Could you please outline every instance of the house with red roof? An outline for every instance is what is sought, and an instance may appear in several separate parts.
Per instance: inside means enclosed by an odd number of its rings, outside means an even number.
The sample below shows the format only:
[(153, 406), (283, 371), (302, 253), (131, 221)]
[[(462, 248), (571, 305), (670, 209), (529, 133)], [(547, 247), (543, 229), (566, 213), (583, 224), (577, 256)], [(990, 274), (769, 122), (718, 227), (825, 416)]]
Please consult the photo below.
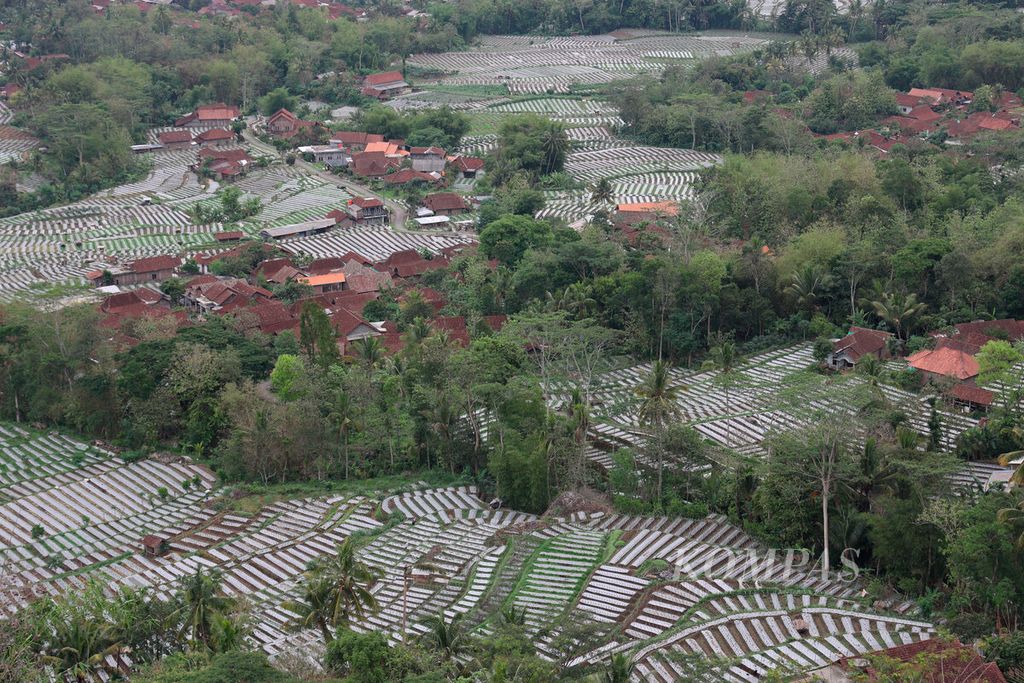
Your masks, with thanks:
[(9, 100), (23, 90), (22, 86), (15, 83), (7, 83), (0, 87), (0, 99), (5, 100)]
[(891, 680), (881, 663), (916, 665), (913, 680), (925, 683), (1007, 683), (1006, 679), (995, 663), (987, 662), (972, 648), (964, 645), (957, 640), (945, 641), (933, 638), (865, 654), (844, 657), (833, 664), (814, 672), (815, 679), (828, 683), (851, 683), (858, 681), (869, 683), (884, 683)]
[(166, 148), (171, 150), (180, 149), (188, 149), (192, 146), (193, 134), (191, 130), (170, 130), (158, 134), (158, 141)]
[(151, 282), (161, 282), (172, 277), (182, 262), (181, 257), (167, 255), (138, 259), (132, 262), (125, 268), (117, 268), (106, 271), (92, 271), (85, 276), (96, 286), (111, 284), (121, 286), (127, 286), (143, 284)]
[(269, 290), (251, 285), (244, 280), (236, 278), (216, 278), (212, 280), (199, 280), (190, 282), (186, 287), (183, 296), (183, 302), (186, 307), (197, 313), (225, 313), (246, 307), (253, 303), (260, 303), (271, 300), (274, 296)]
[(363, 81), (363, 87), (361, 91), (364, 96), (371, 97), (382, 101), (390, 99), (395, 96), (407, 93), (412, 89), (399, 71), (389, 71), (387, 72), (377, 73), (366, 76)]
[(470, 210), (471, 208), (467, 201), (460, 195), (455, 193), (447, 192), (427, 195), (422, 202), (423, 206), (435, 215), (444, 216), (450, 216), (462, 214)]
[(920, 96), (916, 96), (908, 93), (897, 93), (895, 97), (899, 113), (905, 116), (922, 104), (931, 101)]
[(340, 270), (346, 275), (347, 285), (347, 291), (359, 293), (375, 293), (393, 286), (392, 276), (388, 273), (374, 268), (356, 259), (348, 259)]
[(287, 109), (281, 108), (267, 119), (265, 126), (267, 133), (275, 137), (285, 139), (289, 139), (302, 131), (311, 129), (317, 126), (322, 125), (317, 122), (304, 120), (299, 118)]
[(416, 250), (411, 249), (395, 252), (376, 266), (387, 271), (395, 278), (410, 278), (419, 276), (426, 272), (446, 268), (449, 264), (448, 259), (441, 256), (435, 256), (429, 259), (425, 257)]
[(331, 134), (329, 144), (345, 148), (351, 152), (360, 152), (364, 151), (367, 145), (377, 142), (384, 142), (384, 135), (354, 131), (338, 131)]
[(328, 316), (337, 334), (340, 351), (344, 355), (351, 355), (351, 345), (358, 340), (380, 336), (382, 331), (343, 306), (328, 308)]
[(109, 314), (119, 314), (127, 310), (133, 310), (140, 306), (149, 307), (163, 303), (163, 298), (161, 294), (151, 289), (145, 288), (137, 289), (108, 296), (100, 305), (100, 311)]
[(330, 272), (325, 274), (313, 275), (307, 275), (296, 280), (312, 288), (314, 292), (318, 294), (342, 291), (347, 288), (347, 278), (345, 272)]
[(474, 178), (484, 170), (485, 163), (482, 158), (459, 155), (449, 159), (449, 164), (454, 171), (458, 179), (467, 179)]
[(850, 328), (848, 335), (836, 341), (833, 345), (833, 349), (826, 358), (826, 365), (833, 370), (839, 370), (852, 369), (864, 357), (869, 355), (879, 359), (885, 359), (890, 357), (888, 343), (892, 337), (891, 333), (867, 328), (855, 327)]
[(192, 167), (197, 172), (208, 171), (216, 180), (226, 181), (245, 175), (252, 166), (253, 161), (244, 149), (227, 149), (219, 147), (205, 147), (199, 151), (198, 156), (199, 162)]
[(234, 143), (235, 139), (235, 134), (229, 130), (221, 128), (210, 128), (202, 131), (193, 138), (193, 142), (203, 148), (210, 147), (219, 147), (228, 146)]
[(387, 208), (383, 201), (377, 198), (357, 197), (352, 199), (348, 202), (345, 210), (351, 220), (356, 224), (365, 225), (383, 224), (387, 222), (389, 218), (389, 213)]
[(447, 162), (445, 150), (438, 147), (412, 147), (409, 151), (409, 156), (413, 170), (427, 173), (440, 173), (444, 171)]
[(961, 383), (953, 386), (946, 393), (947, 398), (953, 403), (962, 407), (968, 410), (982, 410), (987, 411), (991, 406), (996, 398), (993, 392), (969, 383)]
[(382, 179), (385, 184), (393, 186), (404, 185), (415, 182), (421, 182), (430, 185), (439, 185), (442, 181), (438, 175), (419, 171), (409, 168), (403, 168), (394, 172), (384, 175)]
[(286, 331), (297, 332), (300, 324), (299, 315), (281, 302), (276, 300), (269, 300), (236, 309), (230, 312), (234, 317), (249, 329), (256, 330), (269, 335), (276, 335)]
[(199, 106), (194, 111), (178, 119), (175, 123), (175, 127), (198, 128), (230, 128), (232, 123), (240, 117), (239, 107), (226, 105), (224, 102)]
[(401, 160), (396, 158), (386, 156), (385, 152), (375, 152), (365, 151), (353, 154), (350, 168), (354, 175), (371, 178), (381, 178), (390, 172), (398, 170), (401, 165)]
[(952, 379), (961, 382), (976, 377), (979, 372), (979, 364), (972, 355), (962, 350), (947, 345), (933, 349), (925, 349), (908, 356), (907, 360), (910, 366), (920, 371), (926, 379)]

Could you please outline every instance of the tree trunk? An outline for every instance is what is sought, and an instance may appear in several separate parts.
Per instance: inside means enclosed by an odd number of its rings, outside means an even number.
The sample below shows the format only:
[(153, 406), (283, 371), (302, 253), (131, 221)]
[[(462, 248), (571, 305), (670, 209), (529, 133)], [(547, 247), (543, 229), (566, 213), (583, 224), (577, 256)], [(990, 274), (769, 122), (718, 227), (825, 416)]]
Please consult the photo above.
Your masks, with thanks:
[(824, 484), (822, 487), (822, 512), (823, 534), (823, 547), (821, 575), (823, 580), (827, 580), (830, 568), (829, 535), (828, 497)]

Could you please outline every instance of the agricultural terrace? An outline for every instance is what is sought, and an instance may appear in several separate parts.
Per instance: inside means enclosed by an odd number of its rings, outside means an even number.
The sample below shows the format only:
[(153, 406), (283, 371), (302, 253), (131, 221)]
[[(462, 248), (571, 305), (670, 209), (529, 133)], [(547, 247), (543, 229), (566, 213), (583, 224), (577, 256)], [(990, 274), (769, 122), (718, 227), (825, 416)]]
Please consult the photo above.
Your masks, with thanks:
[(0, 165), (13, 161), (17, 161), (21, 159), (24, 153), (38, 146), (40, 142), (30, 134), (12, 126), (8, 125), (13, 117), (13, 113), (4, 103), (0, 102)]
[(659, 73), (667, 64), (691, 62), (715, 55), (730, 55), (755, 49), (768, 41), (766, 37), (743, 34), (711, 32), (683, 35), (670, 35), (638, 30), (625, 30), (603, 35), (543, 38), (524, 36), (484, 36), (477, 47), (463, 52), (412, 55), (407, 64), (428, 74), (441, 74), (434, 82), (442, 88), (471, 86), (488, 88), (504, 86), (510, 95), (576, 92), (639, 74)]
[[(924, 439), (928, 436), (931, 410), (927, 395), (912, 393), (884, 383), (869, 387), (864, 379), (856, 375), (826, 377), (810, 370), (814, 363), (811, 343), (761, 353), (747, 358), (728, 376), (713, 371), (695, 371), (677, 367), (670, 370), (673, 384), (681, 389), (676, 400), (680, 421), (691, 426), (708, 440), (745, 456), (762, 457), (766, 452), (765, 442), (772, 435), (804, 428), (820, 421), (822, 415), (843, 415), (849, 417), (851, 445), (862, 446), (861, 434), (856, 431), (857, 411), (866, 399), (882, 399), (906, 415), (904, 426), (915, 431)], [(643, 443), (646, 428), (638, 422), (639, 397), (636, 390), (651, 373), (651, 364), (644, 363), (602, 373), (590, 382), (595, 437), (608, 443), (624, 445)], [(977, 420), (965, 415), (940, 409), (942, 451), (953, 451), (960, 433), (977, 425)], [(550, 387), (549, 401), (554, 405), (564, 404), (576, 382), (554, 381)], [(591, 457), (607, 466), (611, 461), (605, 453), (594, 452)]]
[[(250, 601), (253, 611), (251, 643), (274, 658), (300, 652), (315, 665), (322, 647), (318, 630), (295, 631), (292, 601), (300, 597), (302, 575), (310, 561), (328, 554), (345, 538), (356, 537), (359, 557), (382, 573), (372, 588), (380, 609), (354, 625), (355, 630), (382, 632), (394, 643), (424, 632), (423, 618), (441, 613), (449, 619), (460, 614), (474, 632), (486, 633), (509, 606), (520, 611), (543, 656), (559, 662), (604, 661), (619, 652), (631, 653), (637, 663), (633, 681), (673, 681), (687, 674), (679, 654), (702, 654), (713, 662), (718, 680), (751, 681), (771, 670), (799, 671), (815, 668), (841, 657), (928, 638), (934, 627), (909, 615), (910, 603), (893, 600), (868, 606), (859, 583), (821, 577), (813, 567), (795, 566), (791, 572), (752, 538), (717, 515), (698, 520), (588, 513), (546, 518), (487, 506), (473, 487), (414, 490), (370, 496), (342, 495), (275, 502), (245, 514), (224, 506), (212, 474), (184, 458), (125, 463), (116, 455), (52, 432), (42, 433), (0, 424), (0, 513), (5, 529), (0, 550), (6, 580), (19, 587), (22, 597), (74, 590), (98, 579), (112, 592), (121, 586), (148, 587), (163, 600), (173, 593), (177, 579), (201, 567), (222, 572), (225, 593)], [(166, 540), (167, 552), (155, 557), (143, 557), (141, 538), (149, 533)], [(594, 632), (585, 642), (577, 639), (581, 626)]]
[[(566, 162), (566, 171), (579, 189), (546, 192), (546, 205), (538, 214), (538, 218), (557, 218), (571, 223), (600, 211), (611, 211), (617, 203), (668, 201), (683, 202), (694, 200), (696, 172), (721, 161), (717, 155), (689, 150), (636, 146), (615, 136), (623, 123), (616, 109), (600, 98), (599, 89), (605, 84), (643, 74), (656, 75), (669, 65), (684, 65), (714, 55), (729, 55), (755, 49), (768, 41), (766, 36), (712, 32), (686, 35), (667, 35), (649, 31), (626, 30), (607, 35), (553, 38), (513, 36), (485, 36), (480, 45), (468, 51), (413, 56), (408, 65), (424, 74), (415, 81), (422, 91), (398, 98), (390, 104), (399, 108), (446, 105), (466, 112), (472, 124), (458, 151), (479, 156), (494, 150), (502, 123), (511, 115), (532, 113), (563, 123), (574, 146)], [(602, 178), (611, 181), (612, 196), (595, 204), (589, 189)]]

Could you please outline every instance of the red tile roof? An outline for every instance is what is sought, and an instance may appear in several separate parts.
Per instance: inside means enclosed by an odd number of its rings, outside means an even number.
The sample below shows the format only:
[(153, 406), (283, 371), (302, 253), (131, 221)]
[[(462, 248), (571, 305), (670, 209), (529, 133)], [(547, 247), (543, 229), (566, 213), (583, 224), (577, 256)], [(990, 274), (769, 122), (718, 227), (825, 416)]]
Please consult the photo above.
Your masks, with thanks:
[(404, 250), (393, 254), (380, 265), (395, 276), (400, 278), (411, 277), (433, 270), (442, 269), (448, 266), (449, 262), (446, 258), (437, 256), (432, 259), (426, 259), (415, 250)]
[(160, 302), (162, 297), (159, 293), (147, 288), (139, 288), (141, 289), (124, 292), (107, 297), (100, 305), (100, 310), (109, 313), (117, 313), (128, 308), (140, 305), (150, 306)]
[(238, 107), (233, 106), (229, 106), (223, 103), (217, 103), (199, 106), (194, 113), (200, 121), (234, 119), (240, 117), (240, 111)]
[(658, 213), (668, 215), (678, 215), (679, 211), (679, 203), (672, 201), (660, 201), (658, 202), (647, 202), (618, 204), (616, 210), (623, 213)]
[(165, 255), (140, 259), (136, 260), (131, 263), (129, 268), (131, 272), (138, 273), (145, 273), (156, 272), (166, 270), (172, 270), (178, 267), (182, 262), (181, 257)]
[(954, 325), (955, 334), (960, 335), (978, 334), (990, 337), (1004, 333), (1012, 340), (1024, 339), (1024, 320), (1005, 319), (997, 320), (980, 320)]
[(245, 233), (241, 231), (222, 231), (213, 234), (213, 236), (216, 241), (220, 242), (240, 240), (245, 236)]
[(865, 355), (882, 352), (886, 347), (888, 341), (892, 335), (888, 332), (858, 327), (851, 327), (850, 334), (834, 343), (833, 349), (834, 353), (845, 352), (855, 362)]
[(898, 105), (908, 107), (916, 107), (922, 103), (922, 97), (912, 95), (905, 93), (896, 93), (896, 101)]
[(364, 145), (376, 142), (384, 142), (384, 136), (379, 134), (373, 134), (364, 132), (344, 131), (339, 131), (331, 134), (331, 140), (339, 141), (344, 145)]
[(351, 166), (353, 172), (357, 175), (369, 177), (383, 177), (390, 169), (397, 169), (401, 163), (398, 159), (389, 158), (382, 152), (364, 152), (353, 154)]
[(426, 196), (423, 201), (423, 205), (435, 212), (441, 211), (466, 210), (470, 207), (462, 196), (455, 193), (437, 193)]
[(953, 386), (949, 391), (949, 395), (958, 400), (982, 406), (989, 406), (993, 403), (995, 395), (990, 391), (976, 386), (972, 384), (961, 383)]
[(243, 309), (257, 316), (259, 329), (266, 334), (277, 334), (283, 331), (296, 328), (300, 321), (279, 301), (268, 301)]
[(357, 197), (350, 200), (350, 204), (357, 206), (363, 209), (383, 207), (384, 205), (383, 201), (375, 198), (361, 197)]
[(390, 71), (386, 72), (378, 73), (366, 76), (364, 80), (364, 85), (371, 86), (377, 86), (404, 81), (402, 74), (398, 71)]
[(431, 146), (429, 147), (414, 147), (410, 148), (410, 155), (427, 156), (445, 156), (445, 150), (435, 146)]
[(267, 123), (269, 124), (278, 120), (283, 119), (290, 122), (295, 122), (299, 120), (297, 116), (285, 108), (282, 108), (278, 110), (267, 119)]
[[(926, 669), (922, 674), (921, 683), (1007, 683), (1003, 675), (994, 663), (987, 663), (971, 648), (963, 645), (958, 641), (945, 642), (935, 638), (874, 652), (862, 657), (847, 657), (838, 661), (839, 666), (844, 670), (861, 669), (854, 664), (855, 660), (874, 657), (880, 657), (903, 662), (919, 661)], [(889, 679), (869, 665), (863, 671), (868, 681), (881, 683)]]
[(485, 164), (484, 160), (481, 158), (464, 156), (460, 155), (452, 161), (452, 165), (458, 170), (463, 172), (470, 171), (477, 171), (483, 168)]
[(172, 131), (166, 131), (159, 134), (158, 138), (161, 143), (166, 145), (184, 142), (190, 142), (192, 139), (192, 135), (191, 131), (185, 130), (176, 130)]
[(930, 350), (922, 350), (908, 357), (907, 361), (913, 367), (921, 371), (955, 378), (961, 380), (968, 379), (977, 375), (979, 371), (979, 364), (971, 355), (959, 350), (947, 347)]
[(203, 142), (223, 140), (229, 140), (234, 138), (234, 133), (227, 130), (217, 128), (213, 128), (199, 133), (195, 138), (196, 141)]
[(417, 181), (434, 184), (440, 182), (440, 179), (424, 172), (418, 171), (409, 168), (405, 168), (386, 175), (383, 178), (384, 183), (390, 185), (397, 185)]

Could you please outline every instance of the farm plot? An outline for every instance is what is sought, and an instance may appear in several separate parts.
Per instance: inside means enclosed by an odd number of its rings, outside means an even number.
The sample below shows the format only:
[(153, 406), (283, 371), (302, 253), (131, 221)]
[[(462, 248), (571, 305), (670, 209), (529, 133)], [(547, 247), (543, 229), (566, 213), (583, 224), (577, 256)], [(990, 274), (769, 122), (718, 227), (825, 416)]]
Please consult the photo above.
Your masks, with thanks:
[[(760, 671), (778, 660), (808, 666), (851, 652), (862, 652), (873, 643), (908, 642), (931, 633), (931, 625), (902, 616), (871, 611), (858, 601), (859, 586), (826, 584), (807, 575), (766, 574), (756, 591), (741, 589), (741, 576), (717, 559), (722, 553), (766, 550), (720, 516), (697, 520), (580, 513), (567, 518), (544, 518), (508, 510), (491, 510), (472, 487), (416, 490), (379, 498), (332, 496), (278, 501), (251, 514), (217, 510), (207, 504), (221, 493), (210, 472), (189, 462), (144, 460), (128, 465), (106, 452), (55, 433), (30, 432), (14, 425), (0, 425), (0, 519), (6, 534), (0, 538), (0, 558), (23, 597), (76, 590), (97, 579), (111, 592), (119, 587), (148, 587), (158, 599), (170, 599), (180, 578), (201, 568), (220, 571), (224, 594), (244, 598), (253, 606), (251, 644), (273, 657), (299, 649), (315, 664), (321, 647), (317, 630), (294, 631), (296, 614), (288, 606), (301, 595), (301, 580), (311, 561), (330, 555), (341, 541), (358, 533), (360, 558), (383, 573), (371, 588), (381, 608), (352, 625), (355, 630), (380, 632), (392, 642), (419, 636), (425, 616), (465, 614), (470, 628), (486, 632), (502, 610), (513, 606), (522, 612), (543, 656), (554, 657), (555, 636), (569, 620), (592, 620), (595, 626), (623, 623), (624, 629), (604, 638), (586, 658), (597, 662), (619, 651), (635, 652), (643, 671), (670, 670), (673, 652), (727, 653), (743, 671)], [(645, 572), (655, 560), (676, 555), (681, 548), (720, 570), (720, 576), (683, 576), (654, 584)], [(146, 533), (166, 539), (169, 551), (158, 557), (142, 557), (139, 540)], [(385, 527), (378, 514), (402, 514)], [(797, 630), (798, 616), (807, 626)]]
[(487, 36), (478, 48), (463, 52), (414, 55), (408, 62), (417, 67), (449, 74), (440, 80), (440, 85), (473, 86), (504, 85), (511, 94), (568, 93), (579, 87), (593, 86), (618, 80), (635, 74), (660, 72), (666, 61), (685, 61), (712, 55), (729, 55), (753, 49), (766, 42), (764, 38), (734, 35), (641, 35), (624, 41), (610, 35), (550, 38), (526, 38), (519, 36)]
[(283, 183), (270, 198), (263, 198), (264, 206), (261, 212), (252, 221), (261, 225), (259, 227), (292, 224), (322, 218), (328, 213), (336, 209), (344, 208), (352, 195), (331, 185), (324, 183), (317, 183), (315, 178)]
[(639, 146), (616, 146), (601, 149), (574, 151), (567, 156), (565, 167), (567, 172), (582, 182), (592, 183), (602, 178), (651, 173), (680, 172), (695, 172), (721, 162), (721, 157), (711, 153), (680, 149)]
[[(673, 370), (673, 381), (680, 389), (676, 402), (680, 421), (691, 426), (710, 441), (744, 455), (759, 457), (765, 455), (764, 442), (773, 434), (799, 429), (813, 424), (823, 414), (850, 415), (852, 425), (856, 423), (851, 407), (844, 402), (842, 388), (857, 391), (866, 387), (860, 377), (852, 376), (835, 381), (805, 371), (813, 365), (811, 344), (804, 344), (759, 354), (744, 360), (726, 386), (715, 372), (691, 372), (677, 368)], [(643, 431), (638, 423), (636, 389), (652, 371), (649, 364), (643, 364), (606, 373), (591, 384), (591, 397), (596, 425), (593, 432), (600, 439), (604, 430), (614, 431), (612, 443), (631, 443), (643, 440)], [(907, 416), (906, 426), (927, 438), (931, 409), (926, 397), (883, 384), (878, 390), (891, 405), (899, 407)], [(961, 433), (978, 423), (972, 417), (940, 409), (941, 431), (940, 448), (952, 452)], [(551, 383), (548, 389), (548, 400), (556, 408), (566, 400), (571, 385), (563, 381)], [(860, 447), (862, 435), (853, 429), (848, 435), (851, 446)]]
[(443, 249), (456, 246), (473, 244), (477, 241), (473, 234), (456, 232), (444, 233), (424, 233), (408, 231), (395, 231), (379, 228), (354, 228), (334, 231), (312, 236), (280, 240), (279, 247), (292, 254), (304, 254), (316, 258), (343, 255), (349, 251), (353, 251), (371, 260), (383, 260), (395, 252), (411, 249), (425, 249), (437, 255)]
[(25, 153), (35, 148), (40, 144), (39, 140), (28, 133), (19, 129), (4, 124), (2, 111), (0, 111), (0, 164), (21, 160)]
[(680, 172), (664, 172), (638, 173), (610, 179), (612, 190), (611, 200), (607, 202), (595, 203), (589, 190), (566, 192), (547, 192), (545, 205), (537, 214), (537, 218), (557, 218), (571, 222), (583, 216), (591, 215), (598, 210), (612, 211), (618, 203), (628, 203), (670, 201), (686, 202), (694, 200), (696, 196), (695, 184), (697, 179), (697, 173), (682, 171)]
[[(165, 151), (146, 156), (153, 166), (145, 179), (112, 189), (77, 202), (0, 220), (0, 300), (23, 298), (58, 283), (83, 283), (85, 273), (109, 265), (144, 257), (197, 250), (213, 244), (213, 234), (223, 229), (222, 224), (194, 225), (189, 211), (196, 203), (219, 201), (213, 192), (217, 184), (202, 184), (189, 168), (195, 157), (191, 151)], [(254, 220), (240, 226), (251, 234), (266, 226), (316, 219), (345, 204), (350, 195), (298, 170), (282, 165), (255, 170), (236, 184), (247, 197), (260, 197), (265, 209)]]

